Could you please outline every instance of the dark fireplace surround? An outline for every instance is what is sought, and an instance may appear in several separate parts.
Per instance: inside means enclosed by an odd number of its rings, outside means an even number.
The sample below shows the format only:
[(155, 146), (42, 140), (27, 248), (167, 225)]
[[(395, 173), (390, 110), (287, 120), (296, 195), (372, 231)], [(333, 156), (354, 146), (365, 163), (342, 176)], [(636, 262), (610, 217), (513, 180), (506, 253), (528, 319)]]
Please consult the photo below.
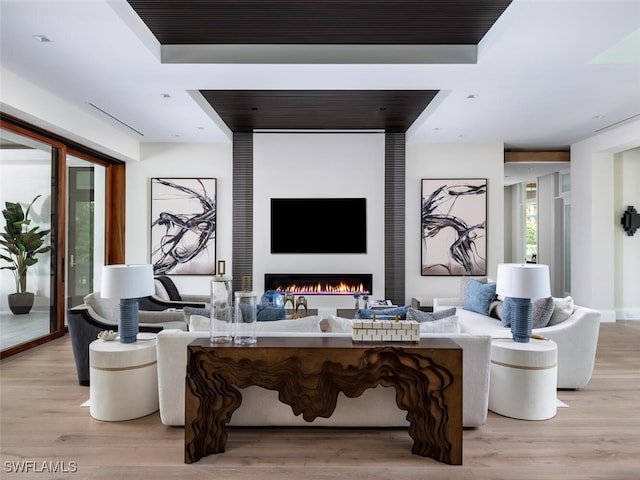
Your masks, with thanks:
[(279, 274), (267, 273), (265, 276), (265, 291), (272, 290), (300, 295), (351, 295), (358, 293), (370, 295), (372, 291), (372, 274)]

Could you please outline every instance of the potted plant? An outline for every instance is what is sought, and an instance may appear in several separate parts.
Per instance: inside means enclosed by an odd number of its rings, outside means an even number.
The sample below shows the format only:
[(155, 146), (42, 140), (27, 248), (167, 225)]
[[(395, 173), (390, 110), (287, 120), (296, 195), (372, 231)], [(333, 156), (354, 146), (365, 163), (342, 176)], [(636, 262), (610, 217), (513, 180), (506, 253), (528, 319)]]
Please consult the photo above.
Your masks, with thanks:
[(0, 268), (11, 270), (15, 278), (16, 292), (8, 295), (9, 307), (14, 314), (28, 314), (33, 306), (34, 294), (27, 291), (27, 269), (38, 262), (37, 255), (50, 251), (51, 246), (44, 246), (44, 237), (49, 234), (50, 230), (39, 230), (38, 226), (30, 227), (29, 213), (32, 206), (41, 195), (37, 195), (28, 206), (25, 213), (20, 203), (5, 202), (6, 207), (2, 212), (6, 222), (4, 233), (0, 233), (0, 244), (4, 253), (0, 254), (0, 258), (10, 264)]

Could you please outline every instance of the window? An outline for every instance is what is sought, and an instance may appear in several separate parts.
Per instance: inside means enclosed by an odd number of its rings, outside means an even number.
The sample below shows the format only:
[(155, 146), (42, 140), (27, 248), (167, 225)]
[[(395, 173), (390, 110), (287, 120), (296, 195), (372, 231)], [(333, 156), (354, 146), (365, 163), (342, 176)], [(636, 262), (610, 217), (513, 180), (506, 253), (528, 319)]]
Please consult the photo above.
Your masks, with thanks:
[(526, 261), (529, 263), (537, 263), (538, 245), (538, 222), (537, 183), (527, 183), (525, 189), (525, 251)]

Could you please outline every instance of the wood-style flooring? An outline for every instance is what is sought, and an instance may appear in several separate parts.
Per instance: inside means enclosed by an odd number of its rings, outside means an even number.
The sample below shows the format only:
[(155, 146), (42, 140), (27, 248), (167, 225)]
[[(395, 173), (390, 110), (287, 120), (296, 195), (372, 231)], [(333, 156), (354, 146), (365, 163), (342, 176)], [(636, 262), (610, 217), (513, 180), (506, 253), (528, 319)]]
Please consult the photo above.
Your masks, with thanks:
[[(482, 427), (463, 431), (463, 466), (450, 466), (410, 454), (412, 443), (405, 429), (263, 428), (230, 429), (226, 453), (207, 457), (192, 465), (183, 464), (184, 428), (162, 426), (158, 413), (133, 421), (108, 423), (92, 419), (88, 408), (79, 406), (89, 398), (89, 389), (78, 385), (68, 336), (1, 362), (1, 421), (0, 478), (74, 479), (179, 479), (194, 478), (270, 480), (347, 478), (352, 479), (487, 479), (531, 480), (640, 479), (640, 322), (622, 321), (602, 324), (594, 374), (590, 383), (581, 391), (558, 391), (558, 397), (570, 407), (558, 409), (557, 417), (547, 421), (534, 422), (509, 419), (489, 412), (488, 423)], [(32, 461), (30, 474), (16, 473), (14, 468)], [(42, 472), (43, 463), (59, 469), (57, 473)]]

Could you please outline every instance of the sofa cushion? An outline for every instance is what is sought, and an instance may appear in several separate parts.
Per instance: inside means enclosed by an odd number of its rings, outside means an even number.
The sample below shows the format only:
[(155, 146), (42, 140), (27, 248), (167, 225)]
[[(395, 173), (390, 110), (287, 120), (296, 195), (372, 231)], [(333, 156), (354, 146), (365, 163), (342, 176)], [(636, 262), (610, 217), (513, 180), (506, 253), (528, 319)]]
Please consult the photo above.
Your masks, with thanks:
[(488, 283), (484, 284), (474, 279), (470, 279), (467, 284), (466, 295), (463, 305), (464, 309), (483, 314), (488, 316), (491, 303), (495, 299), (496, 283)]
[(321, 322), (322, 317), (317, 315), (315, 316), (309, 316), (296, 319), (290, 319), (274, 321), (261, 322), (257, 322), (257, 332), (296, 332), (321, 333), (320, 320)]
[(449, 317), (450, 317), (456, 314), (456, 307), (452, 307), (447, 309), (439, 310), (435, 312), (425, 312), (417, 309), (409, 308), (406, 319), (408, 320), (416, 321), (420, 323), (427, 322), (431, 322)]
[(554, 311), (554, 302), (552, 297), (548, 297), (546, 298), (541, 298), (532, 300), (532, 320), (533, 328), (543, 328), (547, 326), (551, 318)]
[(373, 315), (380, 316), (390, 316), (395, 317), (395, 315), (399, 315), (400, 319), (406, 319), (407, 312), (411, 305), (404, 305), (406, 306), (383, 309), (358, 309), (355, 313), (355, 319), (371, 319)]
[(554, 308), (553, 313), (549, 322), (548, 321), (548, 326), (556, 325), (564, 321), (569, 318), (572, 314), (574, 309), (574, 303), (571, 295), (563, 298), (553, 298), (554, 304)]
[(511, 338), (512, 336), (510, 329), (502, 326), (500, 321), (494, 318), (474, 312), (462, 309), (458, 311), (458, 321), (462, 333), (468, 333), (474, 335), (488, 335), (494, 338)]
[[(321, 333), (320, 323), (323, 318), (320, 316), (309, 316), (298, 319), (260, 322), (256, 322), (256, 332), (294, 332), (317, 333)], [(205, 316), (197, 315), (191, 315), (189, 321), (189, 331), (208, 331), (210, 326), (210, 318)], [(218, 319), (213, 321), (224, 323)]]
[(420, 333), (460, 333), (460, 327), (458, 321), (458, 317), (454, 315), (448, 317), (436, 320), (422, 322), (420, 325)]

